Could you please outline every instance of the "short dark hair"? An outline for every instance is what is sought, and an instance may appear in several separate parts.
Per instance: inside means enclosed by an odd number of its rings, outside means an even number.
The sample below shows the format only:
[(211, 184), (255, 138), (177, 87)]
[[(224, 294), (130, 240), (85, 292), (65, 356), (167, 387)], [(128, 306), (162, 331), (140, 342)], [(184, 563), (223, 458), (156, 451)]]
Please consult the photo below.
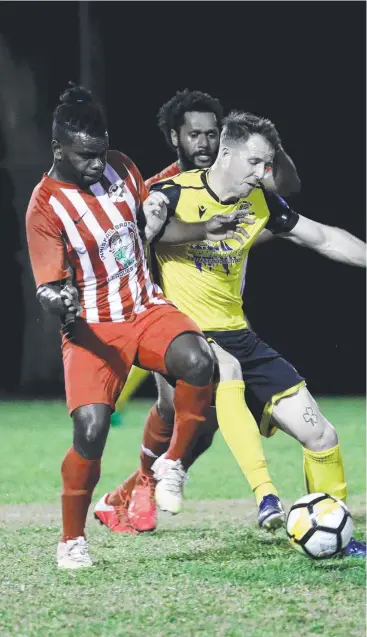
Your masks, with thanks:
[(82, 132), (94, 137), (104, 137), (107, 129), (107, 121), (102, 107), (99, 103), (94, 101), (91, 91), (82, 86), (78, 86), (69, 81), (69, 86), (59, 97), (60, 102), (55, 109), (53, 115), (52, 132), (53, 138), (59, 141), (65, 140), (65, 136), (69, 134)]
[(183, 123), (185, 113), (190, 111), (207, 112), (211, 112), (215, 115), (219, 126), (223, 116), (223, 109), (219, 100), (206, 93), (199, 91), (190, 91), (187, 88), (181, 91), (177, 91), (175, 95), (161, 107), (158, 113), (158, 126), (163, 133), (169, 145), (172, 147), (170, 132), (172, 129), (178, 132)]
[(222, 139), (226, 139), (235, 141), (246, 140), (253, 134), (259, 134), (263, 136), (276, 151), (281, 147), (281, 141), (275, 125), (269, 119), (249, 113), (236, 110), (232, 110), (223, 120)]

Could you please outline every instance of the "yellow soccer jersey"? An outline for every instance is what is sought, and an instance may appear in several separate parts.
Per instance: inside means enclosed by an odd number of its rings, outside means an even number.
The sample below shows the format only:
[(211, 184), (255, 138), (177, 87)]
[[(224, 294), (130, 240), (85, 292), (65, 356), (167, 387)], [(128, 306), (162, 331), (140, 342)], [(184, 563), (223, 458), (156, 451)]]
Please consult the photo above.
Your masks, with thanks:
[[(243, 237), (244, 245), (233, 239), (218, 242), (206, 241), (178, 245), (156, 244), (154, 258), (160, 284), (166, 296), (182, 311), (193, 319), (203, 331), (212, 330), (235, 330), (247, 327), (242, 307), (241, 286), (244, 262), (251, 246), (261, 231), (267, 226), (275, 232), (282, 232), (289, 228), (278, 222), (284, 209), (282, 205), (269, 225), (270, 213), (269, 198), (260, 187), (253, 190), (248, 197), (240, 199), (233, 203), (221, 202), (209, 186), (207, 179), (207, 170), (193, 170), (178, 175), (170, 179), (154, 184), (151, 189), (163, 191), (170, 200), (170, 213), (185, 222), (198, 222), (207, 220), (218, 214), (228, 214), (243, 208), (254, 214), (255, 224), (245, 226), (250, 238)], [(287, 204), (280, 200), (289, 211)]]

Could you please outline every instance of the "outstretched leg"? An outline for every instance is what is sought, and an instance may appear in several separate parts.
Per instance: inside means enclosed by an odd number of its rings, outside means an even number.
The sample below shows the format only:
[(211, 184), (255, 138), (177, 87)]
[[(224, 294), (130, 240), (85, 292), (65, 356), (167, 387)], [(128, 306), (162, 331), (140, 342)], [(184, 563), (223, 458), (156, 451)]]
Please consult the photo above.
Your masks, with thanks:
[[(303, 447), (305, 480), (308, 493), (325, 492), (346, 502), (347, 494), (347, 486), (342, 455), (336, 431), (332, 424), (323, 416), (316, 402), (306, 388), (302, 387), (296, 394), (279, 400), (273, 407), (272, 420), (275, 425), (299, 441)], [(366, 545), (352, 538), (350, 542), (344, 551), (345, 555), (360, 557), (366, 557)]]
[(344, 471), (343, 461), (336, 431), (332, 424), (324, 417), (315, 401), (306, 387), (301, 387), (296, 394), (282, 398), (274, 405), (272, 413), (272, 421), (279, 428), (299, 441), (303, 447), (305, 479), (308, 492), (326, 492), (345, 501), (347, 497), (347, 486)]

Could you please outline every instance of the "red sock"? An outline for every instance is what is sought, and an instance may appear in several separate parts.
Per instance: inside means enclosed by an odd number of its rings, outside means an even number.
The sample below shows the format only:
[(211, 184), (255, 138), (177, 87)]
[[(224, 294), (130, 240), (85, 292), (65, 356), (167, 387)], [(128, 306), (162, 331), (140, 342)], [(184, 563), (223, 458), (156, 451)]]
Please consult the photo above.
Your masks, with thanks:
[(87, 460), (82, 457), (71, 447), (64, 457), (61, 469), (63, 487), (62, 492), (63, 542), (85, 535), (85, 523), (88, 510), (94, 489), (99, 480), (101, 460)]
[(199, 387), (187, 384), (183, 381), (177, 380), (174, 398), (174, 403), (176, 415), (173, 433), (171, 441), (166, 457), (173, 460), (182, 459), (185, 453), (191, 445), (199, 430), (200, 424), (206, 420), (207, 413), (207, 409), (210, 405), (213, 387), (211, 384), (203, 387)]

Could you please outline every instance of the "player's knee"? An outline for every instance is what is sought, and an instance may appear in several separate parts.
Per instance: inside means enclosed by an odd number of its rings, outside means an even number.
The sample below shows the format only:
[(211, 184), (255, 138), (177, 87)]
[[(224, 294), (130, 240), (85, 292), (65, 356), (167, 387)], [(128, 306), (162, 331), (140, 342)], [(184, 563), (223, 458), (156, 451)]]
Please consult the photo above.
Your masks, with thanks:
[(243, 378), (241, 365), (237, 359), (226, 351), (221, 348), (217, 343), (211, 342), (211, 348), (214, 353), (217, 368), (219, 372), (219, 382), (230, 381), (241, 381)]
[(304, 446), (311, 451), (320, 452), (330, 449), (338, 444), (338, 438), (336, 430), (330, 422), (320, 413), (318, 426), (311, 431), (307, 437)]
[(81, 456), (87, 459), (96, 459), (102, 456), (108, 433), (110, 424), (110, 419), (111, 409), (106, 405), (94, 405), (82, 407), (74, 411), (73, 415), (74, 429), (74, 448)]
[(230, 358), (233, 360), (229, 360), (220, 364), (219, 365), (219, 376), (220, 382), (229, 381), (240, 381), (243, 379), (241, 366), (239, 362), (233, 357)]
[(214, 357), (210, 347), (206, 340), (202, 337), (195, 334), (188, 333), (178, 336), (171, 345), (166, 355), (166, 365), (168, 373), (175, 378), (196, 386), (203, 386), (207, 385), (212, 381), (214, 369)]
[(199, 386), (204, 386), (209, 384), (212, 380), (214, 369), (214, 359), (209, 347), (207, 350), (196, 348), (187, 352), (185, 358), (185, 364), (182, 373), (182, 380), (183, 380), (192, 385)]

